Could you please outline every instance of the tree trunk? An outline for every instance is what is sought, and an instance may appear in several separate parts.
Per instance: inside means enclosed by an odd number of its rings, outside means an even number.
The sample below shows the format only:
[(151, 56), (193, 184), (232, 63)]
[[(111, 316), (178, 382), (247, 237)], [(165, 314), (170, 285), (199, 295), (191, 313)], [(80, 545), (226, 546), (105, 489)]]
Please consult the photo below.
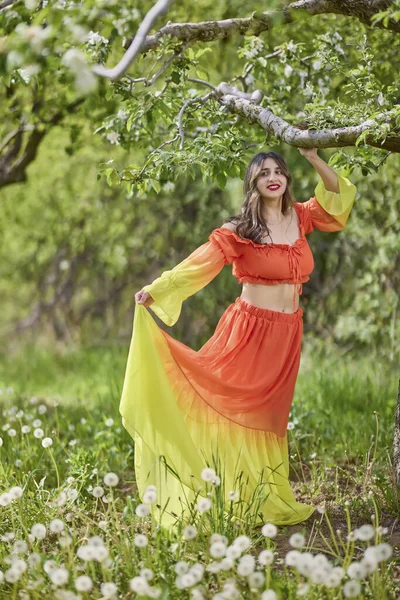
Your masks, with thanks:
[(393, 449), (393, 464), (395, 479), (398, 485), (400, 486), (400, 379), (399, 381), (397, 405), (395, 421), (394, 440)]

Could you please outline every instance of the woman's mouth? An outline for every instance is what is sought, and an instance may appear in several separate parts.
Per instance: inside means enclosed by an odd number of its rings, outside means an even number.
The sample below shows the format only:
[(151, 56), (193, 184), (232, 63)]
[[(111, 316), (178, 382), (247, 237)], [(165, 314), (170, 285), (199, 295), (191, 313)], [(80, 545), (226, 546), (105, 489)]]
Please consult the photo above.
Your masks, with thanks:
[(280, 185), (276, 184), (271, 184), (273, 185), (270, 185), (266, 188), (272, 191), (274, 191), (280, 188)]

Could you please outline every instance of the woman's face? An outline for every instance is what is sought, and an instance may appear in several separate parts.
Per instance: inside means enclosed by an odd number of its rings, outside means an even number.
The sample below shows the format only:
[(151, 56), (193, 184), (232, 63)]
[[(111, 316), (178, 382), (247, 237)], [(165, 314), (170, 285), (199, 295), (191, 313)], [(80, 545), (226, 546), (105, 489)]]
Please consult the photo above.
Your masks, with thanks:
[(287, 186), (287, 179), (276, 161), (269, 157), (264, 159), (260, 173), (257, 179), (257, 188), (260, 193), (261, 197), (268, 199), (276, 199), (282, 196)]

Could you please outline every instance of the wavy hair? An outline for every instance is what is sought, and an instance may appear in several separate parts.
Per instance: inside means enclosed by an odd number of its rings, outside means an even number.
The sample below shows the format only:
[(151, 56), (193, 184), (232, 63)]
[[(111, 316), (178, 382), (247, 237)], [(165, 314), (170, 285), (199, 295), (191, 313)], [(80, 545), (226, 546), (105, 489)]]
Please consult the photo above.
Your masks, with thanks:
[(247, 168), (244, 180), (244, 201), (239, 213), (228, 218), (224, 222), (233, 222), (236, 226), (236, 231), (242, 238), (249, 239), (256, 243), (261, 243), (265, 233), (270, 237), (272, 242), (271, 233), (262, 214), (262, 207), (263, 203), (260, 192), (257, 188), (257, 182), (262, 170), (263, 161), (267, 158), (271, 158), (276, 161), (287, 181), (287, 185), (282, 197), (282, 214), (286, 214), (287, 209), (293, 206), (295, 198), (291, 190), (292, 177), (285, 160), (282, 156), (274, 152), (260, 152), (252, 158)]

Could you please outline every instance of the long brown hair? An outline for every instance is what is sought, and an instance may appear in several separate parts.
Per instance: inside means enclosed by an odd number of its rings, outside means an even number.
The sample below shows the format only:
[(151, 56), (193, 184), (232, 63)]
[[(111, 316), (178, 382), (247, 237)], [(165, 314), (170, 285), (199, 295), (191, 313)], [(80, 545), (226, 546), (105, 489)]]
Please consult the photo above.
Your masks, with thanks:
[(244, 201), (239, 213), (228, 218), (223, 222), (234, 222), (236, 226), (236, 233), (242, 237), (260, 243), (266, 231), (272, 242), (271, 235), (264, 218), (262, 214), (262, 199), (259, 191), (257, 188), (257, 180), (261, 173), (263, 163), (266, 158), (271, 158), (276, 161), (287, 180), (287, 185), (282, 197), (282, 214), (286, 214), (288, 208), (294, 206), (295, 198), (291, 190), (292, 177), (285, 160), (282, 156), (274, 152), (260, 152), (252, 158), (247, 168), (244, 181)]

